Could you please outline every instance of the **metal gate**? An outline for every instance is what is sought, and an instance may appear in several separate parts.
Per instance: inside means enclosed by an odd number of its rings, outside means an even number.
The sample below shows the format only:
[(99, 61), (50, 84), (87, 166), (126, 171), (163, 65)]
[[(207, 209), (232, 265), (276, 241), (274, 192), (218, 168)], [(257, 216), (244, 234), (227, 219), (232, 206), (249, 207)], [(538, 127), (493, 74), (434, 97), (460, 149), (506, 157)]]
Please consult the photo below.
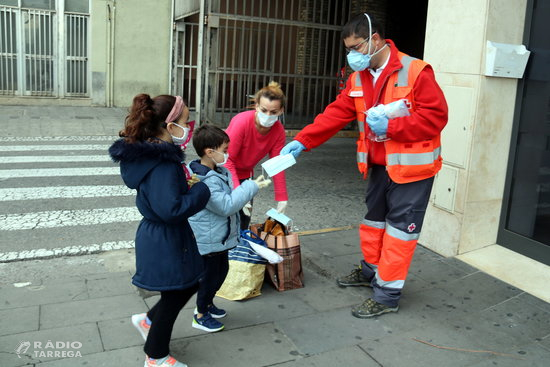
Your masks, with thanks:
[(199, 120), (226, 126), (234, 115), (246, 109), (250, 103), (250, 96), (273, 79), (281, 84), (288, 99), (284, 119), (287, 128), (299, 128), (308, 123), (331, 102), (336, 98), (345, 69), (345, 55), (339, 33), (350, 15), (351, 0), (266, 0), (262, 1), (246, 0), (201, 0), (187, 5), (185, 10), (176, 3), (174, 46), (173, 92), (187, 97)]
[[(22, 0), (0, 1), (0, 53), (0, 95), (14, 96), (89, 97), (88, 26), (89, 17), (88, 10), (88, 0), (70, 1), (66, 9), (64, 0), (36, 2)], [(59, 14), (63, 14), (60, 20)]]

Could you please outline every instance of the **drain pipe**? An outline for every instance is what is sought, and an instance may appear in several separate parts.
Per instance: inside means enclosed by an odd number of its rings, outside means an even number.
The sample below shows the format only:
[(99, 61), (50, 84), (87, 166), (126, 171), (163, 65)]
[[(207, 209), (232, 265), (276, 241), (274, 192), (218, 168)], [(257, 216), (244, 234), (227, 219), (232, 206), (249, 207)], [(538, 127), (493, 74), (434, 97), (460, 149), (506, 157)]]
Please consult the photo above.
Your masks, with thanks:
[(169, 94), (175, 95), (177, 90), (173, 90), (173, 84), (172, 80), (173, 74), (173, 68), (175, 64), (174, 59), (173, 45), (174, 41), (174, 32), (176, 28), (176, 24), (174, 20), (175, 8), (175, 0), (172, 0), (172, 6), (171, 10), (170, 23), (172, 26), (170, 30), (169, 39), (169, 63), (168, 86)]
[(107, 103), (107, 107), (114, 107), (114, 48), (115, 39), (116, 9), (116, 0), (112, 0), (111, 4), (107, 3), (108, 13), (109, 32), (108, 47), (108, 58), (107, 62), (108, 83), (107, 88), (108, 94)]

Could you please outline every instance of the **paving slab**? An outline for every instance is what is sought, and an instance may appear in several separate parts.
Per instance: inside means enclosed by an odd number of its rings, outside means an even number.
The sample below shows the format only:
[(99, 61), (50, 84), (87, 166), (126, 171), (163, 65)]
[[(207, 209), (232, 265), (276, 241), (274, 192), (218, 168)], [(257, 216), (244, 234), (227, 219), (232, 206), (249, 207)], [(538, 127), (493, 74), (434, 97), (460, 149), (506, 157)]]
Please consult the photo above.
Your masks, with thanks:
[(440, 261), (444, 264), (450, 265), (452, 267), (457, 268), (461, 271), (469, 275), (480, 271), (480, 270), (454, 257), (447, 258), (436, 255), (440, 257)]
[[(49, 361), (66, 359), (60, 356), (47, 357), (47, 352), (59, 352), (78, 351), (83, 355), (94, 353), (103, 352), (103, 348), (99, 332), (96, 323), (89, 323), (76, 326), (64, 327), (10, 335), (0, 337), (0, 365), (3, 367), (14, 367)], [(63, 344), (60, 348), (50, 348), (47, 343), (50, 342), (55, 346), (58, 342), (65, 343), (70, 343), (77, 342), (81, 343), (81, 348), (65, 348)], [(31, 342), (27, 352), (18, 356), (15, 351), (20, 342), (25, 341)]]
[(296, 318), (290, 318), (276, 322), (277, 327), (294, 342), (301, 354), (308, 355), (317, 354), (335, 349), (351, 346), (387, 333), (387, 331), (382, 325), (371, 322), (373, 320), (360, 320), (351, 316), (349, 307), (342, 308), (325, 312), (321, 312)]
[(102, 276), (88, 277), (86, 279), (86, 285), (88, 292), (89, 298), (98, 298), (118, 295), (131, 294), (136, 294), (136, 288), (131, 283), (131, 275), (127, 272), (113, 274), (107, 273)]
[(315, 355), (304, 357), (306, 358), (297, 358), (296, 360), (278, 364), (277, 367), (333, 367), (338, 366), (345, 367), (350, 366), (373, 367), (379, 367), (380, 365), (368, 355), (369, 354), (358, 346), (353, 346), (340, 349), (333, 350)]
[(29, 307), (23, 307), (11, 309), (0, 310), (0, 336), (39, 330), (39, 306), (31, 306)]
[(538, 342), (539, 345), (549, 351), (550, 351), (550, 335), (547, 336), (539, 341)]
[(176, 358), (193, 367), (230, 366), (248, 367), (267, 366), (275, 365), (295, 359), (298, 354), (297, 348), (287, 336), (273, 323), (265, 323), (265, 324), (221, 332), (193, 338), (176, 339), (171, 344), (171, 352)]
[(135, 313), (143, 312), (145, 306), (142, 299), (136, 294), (128, 294), (126, 295), (98, 298), (86, 300), (54, 304), (48, 304), (41, 307), (40, 329), (45, 329), (63, 326), (75, 325), (104, 320), (117, 319)]
[(143, 366), (145, 356), (141, 348), (137, 347), (133, 347), (131, 348), (127, 348), (104, 352), (85, 355), (78, 358), (67, 358), (63, 360), (59, 360), (50, 362), (36, 364), (35, 367), (73, 367), (77, 366), (92, 367), (130, 367)]
[(317, 234), (312, 236), (308, 235), (300, 236), (300, 242), (303, 250), (309, 250), (313, 254), (318, 254), (329, 257), (342, 255), (362, 253), (359, 246), (359, 237), (357, 228), (348, 230)]
[(469, 274), (457, 267), (451, 266), (450, 265), (432, 257), (426, 256), (424, 252), (423, 254), (415, 254), (408, 273), (411, 274), (430, 283), (433, 287), (444, 287), (448, 283), (464, 277)]
[(512, 298), (479, 312), (473, 312), (469, 315), (457, 317), (449, 321), (454, 326), (455, 330), (462, 330), (468, 335), (472, 337), (482, 337), (487, 338), (487, 345), (495, 347), (501, 345), (516, 348), (525, 345), (533, 344), (550, 334), (550, 313), (546, 312), (535, 306), (530, 305), (523, 302), (518, 298)]
[(404, 292), (400, 302), (398, 312), (385, 315), (372, 319), (375, 323), (379, 323), (390, 330), (394, 333), (398, 333), (423, 328), (435, 323), (440, 323), (456, 316), (457, 312), (449, 303), (451, 299), (450, 295), (442, 289), (434, 288), (412, 293)]
[(487, 356), (480, 361), (469, 366), (470, 367), (492, 367), (496, 366), (501, 367), (516, 367), (520, 366), (533, 367), (547, 367), (550, 360), (550, 351), (539, 346), (534, 344), (526, 346), (517, 349), (511, 349), (506, 352), (506, 356), (499, 355), (495, 356)]
[[(402, 333), (395, 333), (374, 338), (361, 344), (362, 348), (366, 350), (383, 367), (401, 367), (405, 365), (409, 367), (441, 366), (450, 367), (462, 367), (483, 361), (487, 354), (454, 350), (441, 349), (434, 346), (474, 350), (486, 350), (478, 339), (454, 330), (444, 323), (436, 324), (432, 323), (422, 328)], [(415, 340), (416, 339), (433, 345), (429, 345)]]
[(25, 286), (17, 287), (12, 284), (4, 285), (0, 288), (0, 292), (2, 295), (0, 303), (0, 309), (17, 308), (34, 305), (44, 305), (52, 303), (57, 303), (65, 301), (81, 300), (89, 298), (84, 280), (70, 280), (66, 279), (58, 282), (54, 281), (50, 282), (40, 281), (34, 281), (30, 284)]
[(114, 350), (137, 346), (143, 347), (144, 341), (140, 334), (132, 324), (129, 315), (121, 318), (101, 321), (97, 322), (102, 341), (105, 351)]
[(304, 271), (305, 286), (303, 290), (299, 290), (293, 291), (295, 295), (317, 311), (326, 311), (337, 308), (346, 307), (350, 307), (362, 302), (365, 297), (361, 292), (354, 292), (337, 286), (334, 278), (327, 278), (319, 275), (305, 266)]

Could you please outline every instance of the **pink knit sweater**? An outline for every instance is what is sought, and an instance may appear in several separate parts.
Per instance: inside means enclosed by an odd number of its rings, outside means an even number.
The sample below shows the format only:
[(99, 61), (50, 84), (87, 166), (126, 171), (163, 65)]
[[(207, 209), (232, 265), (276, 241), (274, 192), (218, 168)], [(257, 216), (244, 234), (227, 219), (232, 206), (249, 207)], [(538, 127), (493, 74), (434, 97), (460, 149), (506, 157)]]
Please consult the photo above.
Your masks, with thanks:
[[(239, 184), (239, 180), (250, 178), (253, 174), (255, 165), (259, 163), (268, 153), (270, 158), (277, 156), (285, 143), (285, 132), (284, 128), (280, 122), (275, 123), (266, 135), (261, 135), (258, 131), (255, 125), (255, 110), (251, 110), (240, 113), (233, 117), (226, 131), (230, 138), (230, 142), (228, 151), (229, 155), (229, 159), (225, 166), (231, 173), (235, 189)], [(273, 177), (275, 201), (284, 201), (288, 200), (285, 175), (284, 171)]]

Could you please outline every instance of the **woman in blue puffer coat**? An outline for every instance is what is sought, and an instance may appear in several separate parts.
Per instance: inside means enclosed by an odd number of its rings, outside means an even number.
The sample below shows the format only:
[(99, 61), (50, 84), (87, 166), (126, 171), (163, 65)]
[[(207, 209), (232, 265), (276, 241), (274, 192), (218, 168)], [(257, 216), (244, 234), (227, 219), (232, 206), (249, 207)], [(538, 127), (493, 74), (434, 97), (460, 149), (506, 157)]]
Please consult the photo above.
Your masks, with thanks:
[(180, 311), (198, 288), (198, 281), (204, 271), (203, 264), (188, 218), (204, 208), (210, 197), (210, 191), (204, 183), (198, 182), (189, 189), (181, 163), (184, 159), (180, 145), (186, 140), (189, 129), (186, 124), (190, 112), (180, 96), (163, 95), (152, 98), (147, 93), (135, 96), (124, 128), (120, 133), (121, 139), (116, 141), (108, 150), (114, 162), (120, 162), (121, 177), (127, 186), (137, 190), (136, 205), (143, 217), (138, 227), (135, 240), (136, 272), (131, 282), (138, 287), (153, 291), (160, 291), (161, 299), (147, 314), (132, 315), (132, 322), (146, 340), (144, 350), (146, 354), (145, 366), (186, 366), (169, 355), (169, 346), (173, 325)]

